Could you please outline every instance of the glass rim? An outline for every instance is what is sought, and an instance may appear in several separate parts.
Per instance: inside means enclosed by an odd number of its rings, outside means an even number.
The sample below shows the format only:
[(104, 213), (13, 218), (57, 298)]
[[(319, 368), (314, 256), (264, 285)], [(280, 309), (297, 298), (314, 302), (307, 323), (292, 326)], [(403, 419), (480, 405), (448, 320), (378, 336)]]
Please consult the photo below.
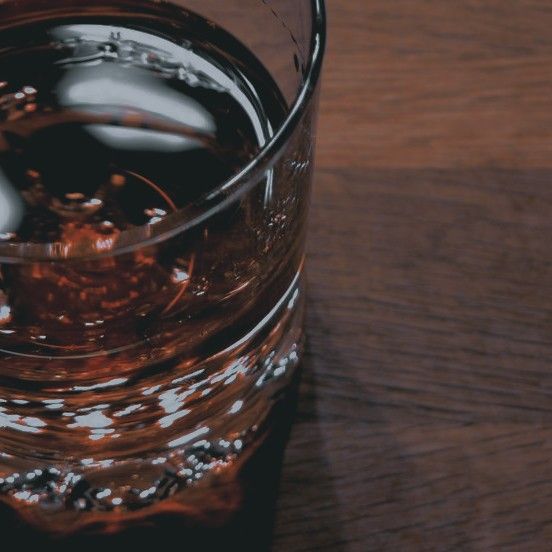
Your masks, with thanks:
[(106, 257), (114, 257), (163, 242), (202, 223), (224, 209), (257, 184), (260, 176), (270, 170), (289, 139), (297, 128), (310, 104), (320, 78), (325, 50), (327, 26), (325, 0), (310, 0), (312, 11), (311, 29), (312, 33), (305, 77), (299, 86), (298, 93), (285, 119), (271, 138), (264, 144), (250, 161), (233, 175), (208, 194), (203, 196), (196, 202), (179, 209), (154, 225), (146, 225), (123, 231), (119, 235), (117, 241), (108, 248), (89, 251), (84, 253), (71, 251), (64, 248), (62, 243), (0, 243), (0, 263), (13, 264), (21, 264), (31, 262), (59, 262), (75, 260), (90, 260)]

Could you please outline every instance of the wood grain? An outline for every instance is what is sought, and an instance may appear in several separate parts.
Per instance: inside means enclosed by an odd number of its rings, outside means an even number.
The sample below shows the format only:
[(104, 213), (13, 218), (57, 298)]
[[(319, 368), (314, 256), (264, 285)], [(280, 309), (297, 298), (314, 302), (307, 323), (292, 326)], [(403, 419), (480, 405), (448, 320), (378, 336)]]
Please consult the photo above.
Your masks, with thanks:
[(310, 310), (308, 324), (309, 344), (298, 416), (286, 456), (275, 533), (274, 551), (427, 551), (550, 550), (552, 535), (552, 176), (552, 4), (544, 0), (329, 0), (330, 39), (323, 86), (316, 180), (309, 245)]

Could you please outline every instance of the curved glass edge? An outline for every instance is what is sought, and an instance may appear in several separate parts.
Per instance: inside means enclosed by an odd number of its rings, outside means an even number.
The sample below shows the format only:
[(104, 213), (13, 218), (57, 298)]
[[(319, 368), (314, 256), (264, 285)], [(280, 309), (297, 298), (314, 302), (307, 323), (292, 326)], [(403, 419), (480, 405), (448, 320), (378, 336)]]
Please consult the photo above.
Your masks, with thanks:
[(64, 254), (63, 249), (56, 243), (33, 244), (0, 244), (0, 263), (11, 264), (20, 264), (32, 262), (57, 262), (87, 260), (118, 256), (168, 240), (204, 222), (217, 213), (223, 210), (257, 185), (259, 181), (278, 161), (289, 139), (298, 127), (311, 102), (320, 79), (326, 43), (327, 24), (326, 11), (324, 0), (312, 0), (312, 32), (309, 63), (305, 79), (290, 111), (284, 122), (271, 139), (259, 152), (251, 162), (235, 175), (197, 203), (179, 210), (156, 225), (140, 227), (124, 232), (115, 246), (109, 250), (97, 251), (87, 254)]

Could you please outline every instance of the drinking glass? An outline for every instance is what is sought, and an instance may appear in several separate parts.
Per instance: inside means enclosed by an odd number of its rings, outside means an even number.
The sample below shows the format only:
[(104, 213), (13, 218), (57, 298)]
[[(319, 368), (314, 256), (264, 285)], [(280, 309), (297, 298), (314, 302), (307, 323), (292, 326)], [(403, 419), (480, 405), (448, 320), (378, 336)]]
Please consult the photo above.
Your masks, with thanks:
[[(262, 93), (278, 102), (283, 113), (257, 151), (212, 188), (174, 206), (159, 184), (131, 172), (110, 177), (114, 187), (132, 179), (175, 208), (118, 232), (83, 233), (82, 226), (71, 224), (61, 240), (13, 240), (2, 224), (12, 217), (15, 203), (0, 184), (0, 528), (22, 528), (21, 534), (72, 538), (76, 535), (115, 534), (130, 528), (163, 527), (166, 519), (178, 519), (179, 528), (219, 527), (235, 519), (257, 483), (248, 480), (255, 458), (265, 458), (254, 476), (261, 479), (268, 463), (278, 461), (262, 449), (288, 426), (303, 344), (305, 238), (312, 178), (317, 100), (325, 37), (323, 0), (175, 0), (169, 3), (132, 0), (5, 0), (0, 7), (0, 82), (6, 43), (18, 26), (65, 19), (72, 25), (111, 19), (151, 22), (161, 16), (178, 21), (185, 9), (186, 31), (204, 39), (223, 33), (217, 44), (244, 75), (248, 58), (234, 54), (239, 45), (254, 55)], [(60, 148), (53, 170), (68, 163), (84, 183), (95, 170), (94, 162), (83, 167)], [(186, 185), (201, 189), (204, 168), (190, 170), (176, 167)], [(103, 52), (111, 57), (135, 42), (116, 36)], [(20, 119), (10, 111), (0, 129), (16, 129)], [(130, 102), (141, 93), (139, 81), (126, 91)], [(27, 86), (25, 104), (32, 112), (35, 90)], [(122, 200), (131, 205), (140, 199), (131, 192)], [(94, 160), (95, 150), (89, 150), (85, 161)], [(167, 70), (157, 59), (156, 71)]]

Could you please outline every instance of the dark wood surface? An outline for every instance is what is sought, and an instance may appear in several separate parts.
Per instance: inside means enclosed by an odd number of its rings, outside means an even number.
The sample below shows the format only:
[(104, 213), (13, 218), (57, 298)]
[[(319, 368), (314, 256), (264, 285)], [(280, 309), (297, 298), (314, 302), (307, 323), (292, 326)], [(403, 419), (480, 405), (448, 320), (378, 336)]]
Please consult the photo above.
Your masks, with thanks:
[(330, 40), (323, 84), (316, 179), (309, 247), (310, 310), (308, 324), (309, 342), (299, 412), (286, 456), (275, 531), (275, 551), (466, 550), (552, 550), (552, 3), (545, 0), (329, 0)]

